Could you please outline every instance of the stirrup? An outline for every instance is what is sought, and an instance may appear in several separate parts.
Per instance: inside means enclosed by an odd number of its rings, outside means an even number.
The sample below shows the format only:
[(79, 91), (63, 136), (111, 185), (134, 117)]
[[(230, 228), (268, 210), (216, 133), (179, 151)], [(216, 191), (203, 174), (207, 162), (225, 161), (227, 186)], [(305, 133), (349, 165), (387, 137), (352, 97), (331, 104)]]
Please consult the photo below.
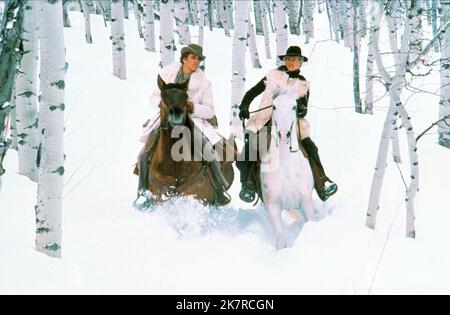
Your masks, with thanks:
[(252, 184), (245, 183), (243, 185), (239, 195), (240, 199), (245, 202), (250, 203), (254, 201), (256, 197), (256, 190)]
[(224, 190), (216, 190), (215, 193), (215, 202), (214, 202), (216, 206), (224, 206), (230, 203), (231, 201), (231, 197), (227, 191), (223, 189)]

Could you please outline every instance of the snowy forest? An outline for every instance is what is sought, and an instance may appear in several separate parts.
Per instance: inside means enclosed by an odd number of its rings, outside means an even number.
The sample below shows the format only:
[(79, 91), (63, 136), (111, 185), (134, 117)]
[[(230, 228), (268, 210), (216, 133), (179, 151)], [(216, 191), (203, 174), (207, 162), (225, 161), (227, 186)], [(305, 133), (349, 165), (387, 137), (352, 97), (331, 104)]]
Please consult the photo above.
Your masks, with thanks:
[[(193, 293), (264, 294), (333, 293), (362, 294), (385, 293), (450, 293), (450, 253), (446, 246), (450, 233), (446, 223), (450, 208), (445, 198), (450, 188), (444, 174), (450, 173), (450, 31), (450, 0), (241, 0), (0, 0), (0, 246), (4, 248), (0, 261), (0, 293)], [(199, 66), (211, 82), (219, 128), (223, 134), (236, 137), (238, 150), (242, 150), (243, 126), (238, 111), (246, 91), (283, 62), (279, 57), (292, 45), (300, 46), (308, 60), (300, 70), (311, 84), (308, 115), (313, 137), (320, 144), (321, 156), (340, 188), (337, 194), (324, 203), (314, 196), (314, 207), (321, 218), (316, 222), (306, 222), (295, 231), (292, 217), (282, 217), (286, 226), (291, 226), (288, 249), (275, 250), (272, 227), (263, 202), (248, 204), (239, 201), (239, 171), (234, 166), (235, 178), (230, 190), (231, 204), (221, 208), (207, 207), (188, 197), (173, 198), (150, 211), (138, 211), (132, 207), (138, 181), (132, 170), (141, 146), (142, 123), (155, 114), (147, 104), (161, 68), (180, 60), (180, 49), (192, 43), (202, 46), (206, 58)]]

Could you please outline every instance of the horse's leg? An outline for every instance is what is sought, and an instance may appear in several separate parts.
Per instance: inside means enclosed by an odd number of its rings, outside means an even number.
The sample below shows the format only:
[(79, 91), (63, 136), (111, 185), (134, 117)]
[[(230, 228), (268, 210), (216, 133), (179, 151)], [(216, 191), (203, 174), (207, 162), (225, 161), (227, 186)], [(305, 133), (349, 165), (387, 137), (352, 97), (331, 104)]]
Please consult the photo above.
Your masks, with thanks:
[(306, 220), (309, 221), (316, 221), (317, 219), (314, 210), (314, 206), (311, 192), (305, 195), (302, 202), (304, 212), (306, 216)]
[(286, 241), (283, 235), (283, 230), (281, 218), (281, 212), (282, 210), (280, 204), (273, 202), (269, 201), (267, 205), (268, 210), (271, 222), (275, 231), (276, 236), (277, 238), (276, 242), (276, 246), (278, 250), (285, 248), (286, 248)]

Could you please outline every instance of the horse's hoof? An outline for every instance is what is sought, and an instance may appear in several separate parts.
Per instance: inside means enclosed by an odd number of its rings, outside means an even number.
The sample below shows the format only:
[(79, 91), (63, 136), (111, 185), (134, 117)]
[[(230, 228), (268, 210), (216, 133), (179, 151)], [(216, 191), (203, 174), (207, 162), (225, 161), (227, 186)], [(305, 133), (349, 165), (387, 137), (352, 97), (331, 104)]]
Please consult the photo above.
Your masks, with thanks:
[(142, 191), (144, 192), (140, 192), (136, 200), (134, 201), (133, 206), (137, 209), (141, 211), (143, 211), (147, 210), (156, 204), (156, 201), (152, 195), (149, 191)]

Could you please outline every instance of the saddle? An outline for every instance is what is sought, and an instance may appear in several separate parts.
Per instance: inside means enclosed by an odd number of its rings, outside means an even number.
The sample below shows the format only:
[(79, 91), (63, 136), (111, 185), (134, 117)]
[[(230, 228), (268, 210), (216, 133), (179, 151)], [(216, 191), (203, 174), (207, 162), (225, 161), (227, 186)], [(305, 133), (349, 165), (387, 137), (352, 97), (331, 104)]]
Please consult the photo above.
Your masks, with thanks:
[[(260, 177), (261, 167), (261, 157), (258, 151), (257, 158), (257, 162), (248, 162), (251, 164), (249, 170), (249, 174), (247, 182), (248, 184), (253, 186), (258, 196), (258, 198), (255, 203), (255, 206), (259, 199), (264, 202), (262, 193)], [(307, 152), (303, 146), (302, 146), (300, 134), (298, 132), (297, 136), (297, 140), (299, 144), (300, 151), (303, 155), (309, 161), (314, 174), (314, 170), (318, 171), (318, 167), (313, 167), (315, 164), (314, 160), (309, 157)], [(266, 140), (267, 145), (266, 152), (268, 152), (272, 139), (271, 135), (272, 119), (264, 126), (267, 128), (267, 142)]]

